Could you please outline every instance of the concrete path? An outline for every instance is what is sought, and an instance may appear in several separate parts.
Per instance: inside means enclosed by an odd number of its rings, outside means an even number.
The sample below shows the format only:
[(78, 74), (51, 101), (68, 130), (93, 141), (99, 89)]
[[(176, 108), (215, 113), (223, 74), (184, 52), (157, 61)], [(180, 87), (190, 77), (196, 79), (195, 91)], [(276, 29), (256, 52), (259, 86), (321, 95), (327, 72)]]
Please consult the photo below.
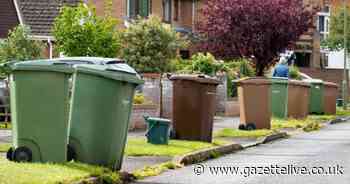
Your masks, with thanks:
[[(234, 183), (241, 184), (291, 184), (300, 183), (327, 184), (331, 183), (342, 184), (350, 184), (350, 122), (338, 124), (327, 127), (318, 132), (306, 133), (295, 135), (290, 138), (248, 149), (216, 159), (201, 163), (201, 164), (189, 166), (181, 169), (164, 173), (161, 176), (151, 177), (136, 183), (140, 184), (210, 184), (214, 183), (223, 184), (230, 184)], [(293, 174), (285, 174), (292, 171), (284, 171), (281, 168), (293, 170)], [(328, 175), (324, 173), (328, 171)]]

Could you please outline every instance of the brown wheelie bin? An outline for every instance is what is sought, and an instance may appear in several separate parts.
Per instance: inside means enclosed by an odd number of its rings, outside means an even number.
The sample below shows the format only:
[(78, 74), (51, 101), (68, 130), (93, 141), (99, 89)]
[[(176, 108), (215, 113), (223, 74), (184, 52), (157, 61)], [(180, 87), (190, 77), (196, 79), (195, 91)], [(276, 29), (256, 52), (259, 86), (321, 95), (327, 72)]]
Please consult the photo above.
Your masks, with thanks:
[(295, 80), (291, 80), (289, 81), (288, 92), (288, 117), (298, 119), (303, 119), (307, 117), (309, 113), (309, 104), (310, 86), (308, 83), (300, 81)]
[(201, 141), (210, 142), (212, 141), (212, 137), (213, 121), (215, 113), (216, 107), (216, 89), (218, 84), (220, 84), (220, 81), (210, 78), (202, 76), (195, 76), (182, 75), (178, 76), (174, 76), (169, 79), (173, 81), (173, 126), (176, 139)]
[(328, 115), (335, 115), (336, 113), (336, 103), (338, 92), (338, 85), (334, 83), (328, 82), (324, 82), (324, 91), (323, 95), (324, 107), (324, 113)]
[(251, 130), (254, 129), (271, 129), (271, 102), (270, 98), (271, 92), (271, 80), (264, 78), (248, 78), (237, 81), (238, 89), (238, 94), (240, 106), (240, 119), (241, 123), (239, 127), (241, 129)]

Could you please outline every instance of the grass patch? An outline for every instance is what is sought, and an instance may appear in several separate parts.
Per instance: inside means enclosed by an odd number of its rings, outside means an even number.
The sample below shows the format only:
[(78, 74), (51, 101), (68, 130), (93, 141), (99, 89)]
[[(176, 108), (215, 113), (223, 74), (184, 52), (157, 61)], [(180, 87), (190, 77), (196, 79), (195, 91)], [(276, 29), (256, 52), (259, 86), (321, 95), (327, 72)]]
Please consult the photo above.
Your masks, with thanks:
[(125, 153), (126, 151), (126, 155), (131, 156), (171, 156), (184, 155), (184, 154), (203, 149), (213, 147), (220, 145), (226, 144), (227, 142), (220, 140), (214, 140), (213, 143), (200, 142), (192, 141), (174, 140), (170, 140), (168, 145), (156, 145), (148, 143), (146, 139), (144, 138), (129, 138), (127, 143)]
[(324, 115), (320, 116), (309, 116), (308, 118), (304, 119), (286, 119), (288, 120), (280, 119), (272, 119), (272, 129), (276, 130), (285, 128), (300, 129), (301, 129), (307, 132), (314, 131), (321, 129), (323, 127), (322, 122), (329, 120), (334, 119), (335, 116), (327, 116)]
[(8, 150), (11, 146), (11, 144), (9, 143), (1, 143), (0, 146), (0, 152), (7, 152)]
[(182, 167), (171, 162), (167, 162), (162, 164), (153, 166), (147, 166), (142, 169), (138, 170), (137, 170), (132, 174), (138, 179), (142, 179), (146, 177), (152, 176), (156, 176), (167, 170), (171, 169), (173, 169), (171, 170)]
[(119, 177), (117, 173), (105, 168), (82, 164), (72, 162), (64, 164), (50, 164), (28, 163), (16, 163), (7, 161), (3, 156), (0, 160), (0, 183), (3, 184), (53, 184), (59, 183), (62, 184), (68, 184), (72, 183), (91, 177), (98, 177), (102, 179), (104, 183), (112, 184), (113, 183), (121, 183)]
[(249, 138), (256, 138), (266, 136), (271, 134), (275, 131), (273, 130), (261, 130), (247, 131), (235, 129), (225, 128), (215, 133), (214, 137), (227, 137), (236, 138), (234, 137), (240, 138), (244, 137)]
[(342, 108), (337, 108), (337, 110), (336, 115), (339, 116), (350, 116), (350, 110), (345, 110)]

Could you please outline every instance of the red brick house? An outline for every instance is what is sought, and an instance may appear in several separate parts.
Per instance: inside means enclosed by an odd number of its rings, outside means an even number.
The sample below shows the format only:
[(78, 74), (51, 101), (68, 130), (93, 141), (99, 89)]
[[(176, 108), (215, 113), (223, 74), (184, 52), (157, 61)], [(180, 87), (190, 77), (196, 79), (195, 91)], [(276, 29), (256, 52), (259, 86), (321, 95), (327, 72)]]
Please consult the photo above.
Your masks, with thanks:
[(63, 5), (73, 5), (77, 4), (80, 0), (0, 0), (0, 39), (6, 38), (9, 31), (16, 26), (20, 24), (29, 26), (31, 30), (32, 35), (30, 35), (32, 39), (42, 41), (47, 43), (47, 48), (45, 52), (46, 55), (51, 58), (53, 54), (53, 49), (52, 44), (54, 40), (51, 33), (53, 23), (55, 19), (59, 13), (60, 9)]

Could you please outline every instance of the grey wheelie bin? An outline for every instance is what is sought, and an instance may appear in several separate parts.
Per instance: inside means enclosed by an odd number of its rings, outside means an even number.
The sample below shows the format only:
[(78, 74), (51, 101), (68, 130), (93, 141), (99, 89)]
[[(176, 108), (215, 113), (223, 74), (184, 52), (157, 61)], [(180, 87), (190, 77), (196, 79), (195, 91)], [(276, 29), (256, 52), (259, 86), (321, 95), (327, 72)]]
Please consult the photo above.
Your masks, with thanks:
[(113, 65), (82, 65), (76, 66), (76, 71), (73, 77), (73, 90), (70, 115), (70, 132), (68, 152), (69, 159), (73, 159), (85, 163), (106, 166), (118, 170), (121, 168), (124, 151), (132, 106), (135, 87), (143, 82), (138, 76), (134, 69), (125, 64), (117, 64)]
[(44, 61), (38, 61), (22, 62), (11, 65), (12, 73), (10, 77), (12, 122), (13, 140), (13, 147), (7, 152), (7, 159), (21, 162), (66, 162), (67, 139), (68, 117), (69, 83), (69, 79), (73, 71), (71, 64), (46, 60)]

